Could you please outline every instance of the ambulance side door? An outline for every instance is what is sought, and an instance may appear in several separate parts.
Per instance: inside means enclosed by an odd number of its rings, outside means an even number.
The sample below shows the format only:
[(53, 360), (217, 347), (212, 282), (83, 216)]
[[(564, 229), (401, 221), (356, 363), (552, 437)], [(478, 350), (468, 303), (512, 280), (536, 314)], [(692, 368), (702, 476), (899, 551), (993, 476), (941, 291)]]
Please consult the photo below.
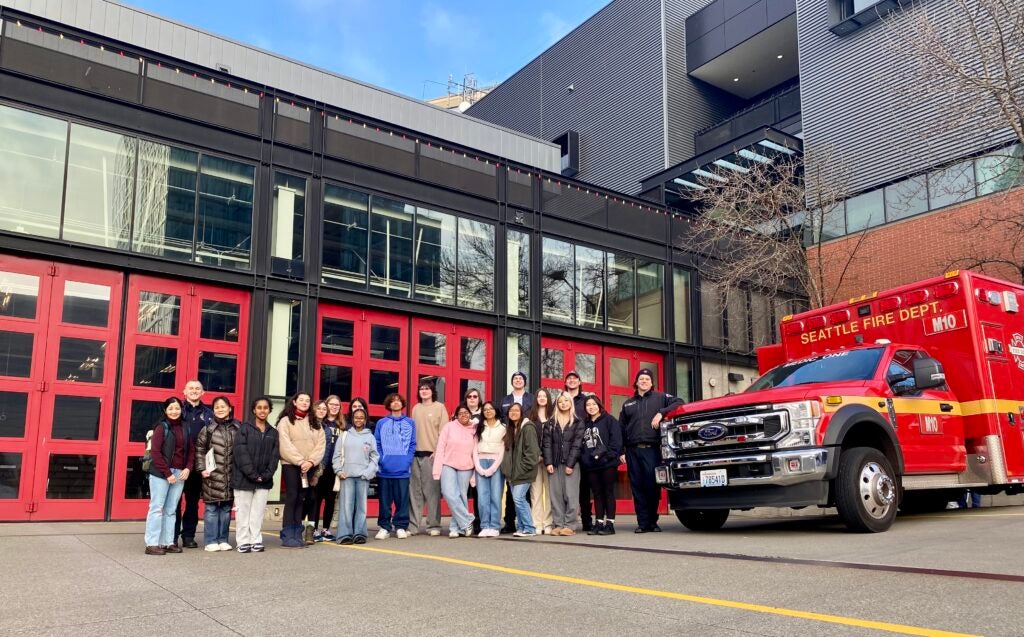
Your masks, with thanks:
[(964, 444), (964, 426), (958, 403), (946, 384), (935, 388), (920, 390), (913, 383), (913, 365), (915, 360), (927, 357), (923, 351), (907, 349), (895, 351), (888, 368), (887, 379), (904, 379), (890, 383), (897, 423), (897, 435), (903, 449), (906, 474), (961, 472), (966, 466), (966, 450)]
[(1007, 334), (1001, 325), (986, 322), (982, 324), (986, 354), (986, 361), (992, 385), (992, 395), (997, 399), (995, 417), (998, 422), (1007, 473), (1010, 477), (1019, 477), (1024, 475), (1024, 415), (1021, 411), (1020, 402), (1024, 397), (1024, 356), (1016, 355), (1024, 343), (1024, 339), (1020, 333)]

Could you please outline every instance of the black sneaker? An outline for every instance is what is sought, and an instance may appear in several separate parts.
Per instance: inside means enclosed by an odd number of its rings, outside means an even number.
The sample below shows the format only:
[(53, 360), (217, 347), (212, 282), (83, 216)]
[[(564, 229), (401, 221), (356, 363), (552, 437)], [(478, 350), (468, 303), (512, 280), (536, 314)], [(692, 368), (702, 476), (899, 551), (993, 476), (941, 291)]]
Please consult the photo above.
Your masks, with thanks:
[(194, 538), (183, 538), (182, 542), (182, 546), (185, 548), (194, 549), (198, 548), (198, 545)]
[(256, 553), (264, 552), (265, 548), (263, 544), (259, 543), (258, 543), (251, 545), (251, 552)]
[(360, 535), (355, 537), (353, 541), (354, 544), (366, 544), (367, 540), (368, 539), (364, 536)]
[(589, 528), (585, 528), (587, 535), (600, 535), (603, 528), (603, 523), (599, 522), (593, 525), (592, 524)]
[(237, 547), (237, 552), (242, 553), (248, 553), (252, 551), (252, 545), (250, 544), (242, 544)]
[(615, 534), (614, 524), (610, 522), (604, 522), (601, 526), (597, 533), (599, 535), (611, 535)]
[(658, 533), (662, 532), (662, 529), (656, 524), (652, 525), (654, 526), (649, 527), (649, 531), (651, 532)]
[(511, 534), (515, 532), (517, 528), (513, 527), (506, 526), (502, 528), (501, 528), (499, 532), (499, 533), (504, 535), (507, 534)]
[(343, 536), (336, 541), (340, 545), (348, 545), (354, 543), (353, 536)]
[(634, 531), (634, 533), (639, 534), (646, 533), (650, 530), (646, 527), (637, 527)]

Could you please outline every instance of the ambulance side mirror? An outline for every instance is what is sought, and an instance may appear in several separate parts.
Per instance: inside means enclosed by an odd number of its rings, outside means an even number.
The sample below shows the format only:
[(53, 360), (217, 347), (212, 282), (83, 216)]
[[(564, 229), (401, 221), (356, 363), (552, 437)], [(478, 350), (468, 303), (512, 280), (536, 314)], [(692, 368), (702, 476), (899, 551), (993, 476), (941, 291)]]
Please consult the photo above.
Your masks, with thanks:
[(920, 390), (939, 387), (945, 384), (945, 376), (943, 368), (940, 362), (933, 358), (924, 358), (914, 360), (914, 379), (916, 388)]

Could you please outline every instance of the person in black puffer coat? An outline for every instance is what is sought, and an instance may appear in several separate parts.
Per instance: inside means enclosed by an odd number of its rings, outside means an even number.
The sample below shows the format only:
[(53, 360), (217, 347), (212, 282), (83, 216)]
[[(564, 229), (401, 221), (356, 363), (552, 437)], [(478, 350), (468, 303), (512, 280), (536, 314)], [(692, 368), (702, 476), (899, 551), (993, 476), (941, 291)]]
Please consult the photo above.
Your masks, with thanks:
[[(206, 551), (226, 551), (232, 548), (228, 541), (232, 496), (231, 481), (235, 438), (240, 427), (238, 421), (233, 419), (233, 407), (227, 397), (219, 396), (211, 403), (215, 419), (202, 429), (197, 438), (195, 468), (201, 472), (204, 477), (201, 494), (205, 505), (204, 520), (204, 539)], [(207, 454), (213, 450), (213, 465), (207, 465)]]
[(594, 499), (595, 509), (595, 519), (593, 527), (587, 533), (593, 535), (607, 535), (614, 534), (614, 524), (616, 509), (615, 486), (618, 475), (618, 467), (623, 461), (623, 438), (621, 425), (614, 417), (607, 413), (600, 399), (595, 396), (588, 396), (585, 401), (583, 420), (584, 425), (582, 446), (580, 456), (582, 466), (586, 468), (586, 472)]
[(236, 509), (236, 539), (237, 549), (239, 553), (262, 552), (264, 548), (261, 532), (269, 491), (273, 486), (273, 478), (279, 463), (279, 447), (277, 430), (269, 424), (268, 419), (272, 410), (272, 400), (264, 396), (254, 400), (251, 406), (253, 420), (242, 425), (236, 436), (234, 450), (234, 465), (231, 479)]

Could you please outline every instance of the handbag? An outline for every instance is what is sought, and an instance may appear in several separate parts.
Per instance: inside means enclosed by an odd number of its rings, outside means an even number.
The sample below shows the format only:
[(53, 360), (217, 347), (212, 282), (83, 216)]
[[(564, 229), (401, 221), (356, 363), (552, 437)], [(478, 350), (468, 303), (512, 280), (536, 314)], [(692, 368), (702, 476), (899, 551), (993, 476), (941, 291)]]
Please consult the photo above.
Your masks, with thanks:
[[(344, 466), (344, 456), (345, 458), (344, 443), (347, 435), (347, 431), (343, 431), (341, 434), (339, 444), (341, 445), (340, 450), (341, 465)], [(333, 492), (340, 492), (341, 482), (340, 477), (335, 473), (335, 479), (333, 487)]]

